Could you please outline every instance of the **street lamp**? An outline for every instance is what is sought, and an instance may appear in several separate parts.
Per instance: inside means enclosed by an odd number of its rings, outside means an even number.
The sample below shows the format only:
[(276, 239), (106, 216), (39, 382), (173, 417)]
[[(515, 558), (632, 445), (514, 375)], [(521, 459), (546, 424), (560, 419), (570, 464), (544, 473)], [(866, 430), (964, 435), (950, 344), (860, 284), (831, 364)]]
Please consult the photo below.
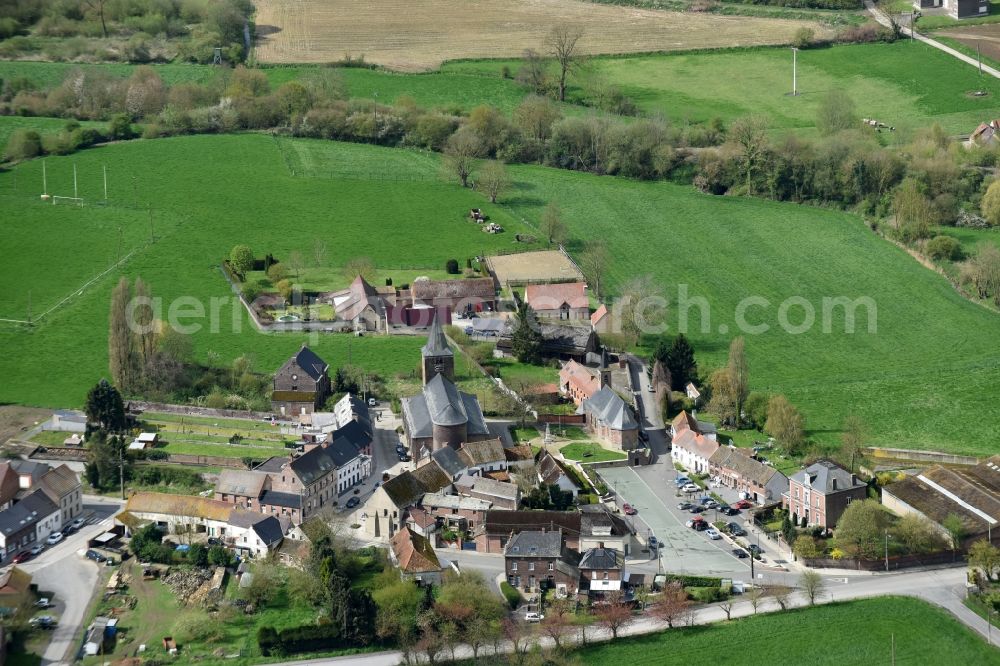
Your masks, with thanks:
[(885, 531), (885, 569), (887, 573), (889, 571), (888, 548), (888, 541), (890, 536), (888, 533), (887, 528)]

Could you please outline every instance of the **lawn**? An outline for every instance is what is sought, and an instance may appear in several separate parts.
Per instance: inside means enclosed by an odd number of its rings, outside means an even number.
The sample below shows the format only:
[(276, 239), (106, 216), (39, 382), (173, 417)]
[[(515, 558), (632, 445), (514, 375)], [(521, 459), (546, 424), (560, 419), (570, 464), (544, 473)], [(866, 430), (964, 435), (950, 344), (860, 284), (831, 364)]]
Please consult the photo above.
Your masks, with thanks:
[[(884, 597), (753, 616), (725, 623), (671, 630), (646, 636), (592, 646), (572, 653), (583, 663), (615, 663), (673, 665), (703, 663), (710, 646), (737, 646), (745, 661), (757, 664), (799, 666), (807, 653), (809, 664), (839, 666), (895, 662), (899, 664), (996, 664), (1000, 659), (1000, 653), (945, 612), (920, 600), (898, 597)], [(818, 647), (817, 638), (820, 634), (823, 638)]]
[[(510, 168), (516, 186), (490, 213), (513, 233), (539, 219), (546, 203), (558, 199), (570, 230), (569, 251), (579, 253), (586, 239), (603, 239), (613, 260), (603, 284), (616, 290), (632, 276), (650, 273), (670, 298), (670, 332), (678, 330), (682, 312), (703, 373), (721, 364), (737, 327), (736, 308), (749, 295), (767, 299), (768, 306), (753, 306), (745, 315), (752, 324), (769, 324), (767, 332), (746, 335), (752, 390), (785, 393), (804, 412), (811, 437), (837, 442), (844, 415), (855, 411), (869, 424), (871, 444), (988, 453), (1000, 412), (993, 390), (1000, 359), (996, 315), (964, 300), (944, 279), (921, 266), (899, 249), (871, 234), (857, 217), (829, 210), (736, 197), (710, 197), (685, 186), (609, 178), (531, 166)], [(141, 276), (167, 305), (186, 295), (209, 312), (218, 304), (217, 333), (207, 326), (193, 334), (195, 357), (225, 365), (243, 353), (252, 353), (261, 372), (276, 368), (306, 340), (335, 368), (347, 361), (388, 377), (405, 376), (417, 366), (421, 336), (259, 335), (232, 297), (217, 264), (235, 242), (248, 242), (259, 256), (269, 251), (281, 259), (297, 248), (309, 256), (316, 237), (325, 239), (331, 267), (361, 255), (382, 266), (411, 260), (442, 267), (447, 259), (518, 248), (511, 233), (487, 236), (461, 217), (462, 211), (483, 204), (480, 194), (425, 176), (438, 170), (433, 154), (314, 140), (280, 140), (258, 135), (184, 137), (117, 144), (47, 161), (51, 178), (67, 178), (75, 161), (81, 172), (95, 177), (106, 163), (110, 172), (134, 174), (141, 200), (154, 205), (157, 218), (178, 223), (125, 264), (124, 275)], [(149, 222), (132, 208), (131, 186), (123, 203), (97, 211), (40, 204), (35, 195), (13, 194), (13, 182), (40, 182), (41, 162), (31, 161), (0, 175), (0, 200), (9, 213), (6, 236), (17, 249), (0, 268), (8, 311), (17, 312), (46, 293), (48, 302), (73, 289), (79, 273), (100, 262), (75, 248), (88, 239), (106, 253), (96, 226), (107, 217), (137, 215), (123, 236), (140, 239)], [(50, 406), (79, 406), (88, 387), (106, 373), (107, 306), (116, 271), (32, 328), (0, 327), (1, 401)], [(826, 333), (822, 326), (822, 298), (871, 297), (878, 309), (873, 333), (861, 307), (854, 333), (846, 334), (842, 307), (834, 310)], [(802, 334), (782, 330), (779, 303), (800, 296), (816, 311), (817, 324)], [(75, 242), (63, 231), (70, 223), (94, 231)], [(293, 176), (282, 167), (290, 153), (307, 166)], [(29, 257), (60, 256), (38, 273)], [(703, 299), (706, 307), (677, 305), (681, 295)], [(792, 323), (802, 321), (802, 306), (785, 312)], [(389, 168), (394, 179), (376, 180), (368, 175)], [(323, 171), (334, 164), (338, 176)]]
[(64, 441), (70, 436), (71, 433), (55, 431), (42, 431), (31, 437), (30, 441), (45, 446), (63, 446)]
[(582, 462), (602, 462), (614, 460), (620, 460), (627, 457), (624, 453), (609, 450), (594, 442), (576, 442), (561, 447), (560, 452), (565, 458)]
[(529, 387), (533, 387), (546, 384), (558, 384), (559, 369), (551, 366), (544, 366), (522, 363), (515, 358), (504, 358), (502, 359), (490, 359), (486, 364), (496, 368), (496, 375), (504, 381), (507, 385), (517, 387), (523, 384)]

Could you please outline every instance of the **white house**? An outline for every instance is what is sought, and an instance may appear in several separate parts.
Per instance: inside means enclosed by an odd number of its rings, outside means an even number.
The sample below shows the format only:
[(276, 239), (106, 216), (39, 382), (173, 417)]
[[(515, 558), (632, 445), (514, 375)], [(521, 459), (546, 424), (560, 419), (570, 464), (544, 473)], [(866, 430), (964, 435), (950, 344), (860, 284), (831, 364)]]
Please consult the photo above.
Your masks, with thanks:
[(710, 467), (709, 461), (712, 456), (719, 448), (718, 442), (695, 432), (690, 430), (686, 430), (672, 440), (671, 456), (673, 460), (681, 465), (691, 473), (709, 473)]

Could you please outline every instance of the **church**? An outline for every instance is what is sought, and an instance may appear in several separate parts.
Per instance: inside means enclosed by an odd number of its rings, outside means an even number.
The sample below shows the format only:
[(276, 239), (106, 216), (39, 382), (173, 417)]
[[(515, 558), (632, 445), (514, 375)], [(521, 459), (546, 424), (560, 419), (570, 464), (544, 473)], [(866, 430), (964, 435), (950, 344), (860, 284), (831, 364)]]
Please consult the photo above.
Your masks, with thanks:
[(454, 353), (449, 345), (439, 322), (436, 318), (432, 325), (427, 342), (421, 349), (423, 386), (421, 394), (402, 399), (403, 423), (407, 445), (414, 460), (418, 461), (436, 451), (447, 446), (457, 449), (462, 443), (479, 441), (492, 438), (476, 395), (459, 391), (454, 382)]

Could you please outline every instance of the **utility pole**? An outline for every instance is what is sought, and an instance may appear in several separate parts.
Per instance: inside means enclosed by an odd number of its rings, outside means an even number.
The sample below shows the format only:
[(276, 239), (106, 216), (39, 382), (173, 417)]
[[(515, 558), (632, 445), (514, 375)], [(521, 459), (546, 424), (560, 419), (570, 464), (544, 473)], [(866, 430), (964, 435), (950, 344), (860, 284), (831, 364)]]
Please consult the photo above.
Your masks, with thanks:
[(891, 662), (892, 666), (896, 665), (895, 664), (895, 652), (894, 633), (892, 633), (891, 636)]
[(28, 294), (27, 319), (27, 320), (30, 326), (31, 320), (31, 305), (32, 307), (31, 298), (31, 292), (29, 289)]
[(107, 169), (106, 165), (103, 165), (103, 169), (104, 191), (104, 199), (107, 203), (108, 197)]
[(888, 541), (889, 537), (887, 529), (885, 530), (885, 569), (887, 573), (889, 571), (888, 550)]
[(46, 161), (44, 160), (42, 161), (43, 171), (43, 195), (47, 195), (47, 176)]
[(122, 448), (123, 441), (118, 441), (119, 457), (120, 484), (121, 492), (121, 499), (125, 501), (124, 477), (123, 454), (123, 446)]
[(77, 166), (74, 162), (73, 168), (74, 186), (74, 198), (78, 198), (78, 191), (77, 170)]
[(150, 234), (150, 242), (153, 243), (155, 242), (155, 238), (153, 220), (153, 213), (150, 205), (148, 209), (149, 214)]
[(798, 48), (792, 46), (793, 56), (793, 87), (792, 96), (798, 96), (797, 87), (797, 56)]
[(983, 73), (982, 69), (981, 50), (980, 43), (981, 42), (977, 41), (977, 58), (978, 64), (979, 74), (981, 77)]
[(373, 96), (374, 100), (373, 105), (373, 143), (378, 144), (377, 133), (377, 92), (373, 92)]

